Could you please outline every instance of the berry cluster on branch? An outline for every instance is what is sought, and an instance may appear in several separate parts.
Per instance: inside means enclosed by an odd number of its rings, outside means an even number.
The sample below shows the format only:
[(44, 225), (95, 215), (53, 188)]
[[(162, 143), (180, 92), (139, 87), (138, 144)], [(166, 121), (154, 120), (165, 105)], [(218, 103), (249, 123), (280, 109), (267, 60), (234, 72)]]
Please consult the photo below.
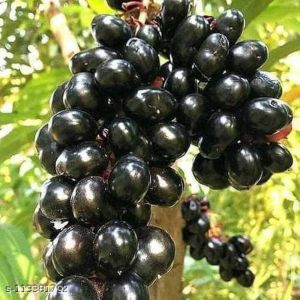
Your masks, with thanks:
[[(40, 200), (34, 214), (34, 224), (39, 233), (50, 240), (43, 257), (46, 274), (51, 281), (58, 282), (47, 300), (71, 299), (149, 300), (148, 287), (171, 269), (175, 254), (175, 245), (168, 233), (161, 228), (150, 226), (151, 205), (170, 207), (177, 204), (184, 190), (184, 180), (171, 165), (185, 155), (192, 143), (200, 149), (193, 163), (193, 173), (198, 182), (214, 189), (224, 189), (230, 185), (237, 189), (247, 189), (254, 185), (266, 182), (274, 173), (283, 172), (292, 166), (292, 155), (278, 141), (287, 136), (291, 129), (292, 111), (286, 103), (278, 99), (281, 95), (281, 83), (268, 73), (259, 70), (268, 57), (267, 48), (263, 42), (253, 40), (237, 42), (243, 30), (245, 21), (240, 11), (229, 9), (216, 18), (191, 14), (189, 0), (165, 0), (160, 10), (152, 1), (135, 1), (107, 0), (108, 5), (122, 12), (114, 16), (101, 14), (92, 19), (91, 28), (97, 47), (74, 54), (70, 62), (71, 78), (55, 89), (50, 100), (52, 115), (48, 123), (42, 126), (36, 134), (35, 143), (41, 164), (53, 176), (42, 185)], [(184, 207), (184, 217), (188, 222), (185, 231), (185, 239), (191, 247), (191, 255), (196, 258), (205, 257), (211, 264), (220, 264), (220, 274), (225, 281), (235, 277), (241, 285), (250, 286), (254, 279), (245, 256), (250, 251), (249, 242), (244, 237), (234, 237), (225, 243), (215, 238), (208, 238), (209, 220), (205, 213), (196, 216), (189, 207)], [(162, 63), (165, 57), (169, 61)]]

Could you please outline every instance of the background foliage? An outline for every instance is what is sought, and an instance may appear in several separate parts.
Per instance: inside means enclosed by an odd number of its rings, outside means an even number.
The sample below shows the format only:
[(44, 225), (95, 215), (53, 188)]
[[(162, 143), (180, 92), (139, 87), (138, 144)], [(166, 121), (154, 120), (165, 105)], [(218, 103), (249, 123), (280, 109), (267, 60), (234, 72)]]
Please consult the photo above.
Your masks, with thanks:
[[(298, 177), (300, 157), (300, 6), (300, 0), (196, 0), (197, 10), (206, 14), (218, 15), (224, 9), (231, 6), (240, 9), (247, 18), (247, 26), (243, 39), (262, 39), (270, 47), (270, 58), (264, 69), (276, 73), (282, 79), (284, 90), (284, 97), (295, 110), (294, 132), (286, 142), (293, 152), (295, 162), (292, 170), (286, 174), (276, 176), (265, 186), (253, 189), (249, 192), (238, 192), (230, 189), (222, 192), (209, 191), (196, 185), (187, 171), (186, 176), (192, 192), (208, 193), (212, 204), (213, 218), (223, 229), (224, 236), (244, 232), (250, 236), (256, 247), (251, 257), (253, 268), (257, 275), (254, 287), (248, 290), (241, 288), (235, 283), (221, 283), (215, 269), (204, 262), (196, 262), (186, 255), (184, 279), (185, 283), (184, 294), (185, 299), (242, 299), (249, 300), (268, 299), (277, 300), (300, 299), (300, 182)], [(40, 299), (39, 294), (9, 293), (4, 292), (5, 287), (17, 284), (47, 283), (42, 273), (40, 260), (45, 241), (33, 231), (31, 223), (32, 213), (38, 199), (39, 187), (47, 175), (39, 166), (32, 141), (36, 130), (49, 117), (48, 99), (56, 85), (67, 79), (70, 75), (64, 63), (57, 44), (51, 33), (40, 1), (0, 0), (0, 163), (0, 299)], [(110, 11), (103, 0), (62, 1), (62, 8), (81, 48), (92, 47), (93, 43), (89, 30), (90, 21), (95, 13)], [(178, 164), (186, 170), (190, 164), (190, 155)]]

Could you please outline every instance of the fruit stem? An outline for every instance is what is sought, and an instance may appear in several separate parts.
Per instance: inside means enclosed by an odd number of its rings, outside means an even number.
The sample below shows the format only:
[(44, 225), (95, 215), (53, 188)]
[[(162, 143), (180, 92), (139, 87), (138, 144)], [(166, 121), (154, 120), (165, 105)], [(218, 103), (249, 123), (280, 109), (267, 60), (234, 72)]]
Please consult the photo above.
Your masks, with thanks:
[(138, 19), (141, 24), (145, 24), (147, 20), (148, 16), (148, 8), (150, 4), (151, 1), (149, 0), (143, 0), (142, 2), (144, 7), (140, 12), (139, 17)]

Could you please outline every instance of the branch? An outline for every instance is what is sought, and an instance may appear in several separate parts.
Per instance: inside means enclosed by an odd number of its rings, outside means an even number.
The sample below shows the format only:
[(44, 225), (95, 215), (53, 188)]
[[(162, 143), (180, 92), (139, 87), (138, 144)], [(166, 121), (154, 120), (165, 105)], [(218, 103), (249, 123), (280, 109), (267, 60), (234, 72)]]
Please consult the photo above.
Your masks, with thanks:
[(69, 63), (69, 61), (72, 56), (80, 51), (78, 44), (75, 37), (69, 28), (65, 15), (61, 12), (60, 8), (60, 4), (59, 0), (44, 0), (45, 8), (45, 13), (48, 18), (50, 26), (51, 31), (53, 34), (55, 39), (59, 45), (61, 49), (62, 55), (66, 63)]

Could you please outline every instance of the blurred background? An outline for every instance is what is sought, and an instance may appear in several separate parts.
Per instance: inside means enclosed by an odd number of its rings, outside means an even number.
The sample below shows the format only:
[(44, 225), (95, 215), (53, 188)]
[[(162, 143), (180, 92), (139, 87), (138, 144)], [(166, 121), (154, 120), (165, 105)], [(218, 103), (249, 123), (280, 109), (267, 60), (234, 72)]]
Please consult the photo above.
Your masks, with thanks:
[[(215, 268), (210, 266), (205, 262), (196, 262), (187, 255), (185, 262), (183, 299), (199, 300), (205, 299), (281, 300), (300, 299), (300, 181), (298, 176), (300, 159), (300, 0), (220, 0), (202, 1), (196, 0), (197, 11), (216, 16), (226, 8), (233, 7), (240, 9), (246, 17), (247, 26), (242, 39), (262, 39), (270, 48), (270, 59), (264, 66), (265, 70), (272, 72), (282, 80), (284, 91), (283, 97), (294, 109), (294, 131), (284, 143), (291, 149), (295, 160), (292, 170), (282, 175), (275, 175), (267, 185), (254, 188), (248, 192), (238, 192), (231, 189), (219, 192), (210, 191), (194, 183), (190, 172), (186, 172), (186, 179), (190, 184), (188, 191), (204, 194), (208, 194), (212, 206), (213, 218), (222, 228), (224, 235), (243, 233), (249, 235), (255, 246), (255, 251), (251, 254), (252, 268), (257, 274), (254, 286), (247, 290), (234, 283), (222, 283)], [(34, 148), (33, 141), (36, 130), (49, 118), (48, 100), (55, 87), (71, 76), (55, 37), (55, 27), (49, 25), (50, 14), (46, 3), (33, 0), (0, 0), (0, 255), (0, 299), (45, 299), (42, 294), (9, 294), (4, 291), (5, 287), (17, 284), (47, 284), (41, 265), (41, 255), (46, 241), (32, 229), (32, 214), (38, 198), (40, 186), (47, 176), (40, 166)], [(103, 0), (60, 1), (60, 8), (81, 49), (85, 49), (94, 46), (89, 28), (92, 17), (98, 13), (111, 13)], [(179, 162), (180, 168), (188, 169), (192, 155), (189, 155)]]

